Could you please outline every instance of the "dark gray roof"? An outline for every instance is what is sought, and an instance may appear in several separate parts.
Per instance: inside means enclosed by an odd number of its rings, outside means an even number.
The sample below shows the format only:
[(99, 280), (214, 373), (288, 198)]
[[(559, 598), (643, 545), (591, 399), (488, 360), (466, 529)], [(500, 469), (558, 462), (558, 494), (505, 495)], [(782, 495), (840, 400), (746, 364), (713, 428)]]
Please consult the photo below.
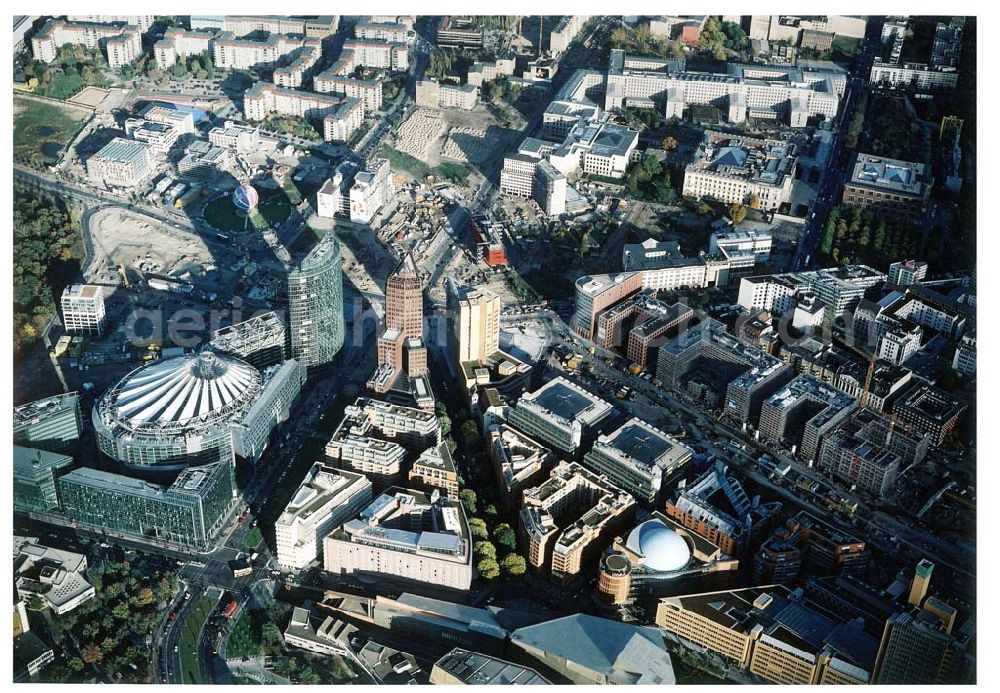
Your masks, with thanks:
[(607, 677), (610, 683), (673, 684), (675, 680), (670, 657), (665, 648), (661, 632), (655, 627), (636, 626), (583, 614), (578, 614), (519, 629), (512, 634), (511, 641), (529, 652), (538, 650)]

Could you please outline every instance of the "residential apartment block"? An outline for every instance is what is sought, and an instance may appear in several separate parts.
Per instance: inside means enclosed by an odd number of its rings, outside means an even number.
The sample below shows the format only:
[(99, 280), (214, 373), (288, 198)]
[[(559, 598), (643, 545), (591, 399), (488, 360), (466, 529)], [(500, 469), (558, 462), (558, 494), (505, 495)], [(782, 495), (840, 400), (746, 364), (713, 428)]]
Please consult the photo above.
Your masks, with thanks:
[(212, 46), (219, 33), (211, 30), (189, 31), (179, 27), (172, 27), (166, 31), (162, 39), (158, 40), (153, 47), (153, 53), (159, 70), (167, 70), (177, 63), (178, 59), (212, 52)]
[(781, 507), (778, 502), (762, 504), (751, 500), (735, 477), (727, 473), (727, 468), (717, 460), (712, 467), (691, 482), (682, 481), (678, 484), (675, 497), (666, 502), (665, 513), (667, 517), (719, 547), (723, 553), (732, 556), (740, 556), (770, 531)]
[(576, 463), (561, 462), (551, 471), (549, 479), (537, 487), (524, 490), (522, 506), (519, 516), (519, 529), (525, 542), (528, 565), (534, 570), (548, 572), (556, 582), (565, 584), (573, 580), (595, 556), (599, 554), (631, 520), (635, 507), (635, 502), (631, 495), (618, 489), (605, 477), (594, 474)]
[(52, 19), (47, 22), (32, 39), (32, 53), (35, 59), (41, 62), (50, 63), (56, 59), (58, 49), (65, 44), (83, 45), (90, 49), (101, 48), (105, 51), (109, 66), (113, 69), (118, 69), (135, 61), (142, 53), (141, 37), (143, 32), (138, 26), (129, 24), (112, 24), (68, 21), (61, 19)]
[(430, 492), (437, 488), (447, 498), (457, 499), (459, 494), (459, 487), (458, 474), (450, 450), (444, 442), (439, 445), (427, 448), (414, 462), (408, 474), (409, 486)]
[(479, 91), (478, 86), (471, 84), (457, 84), (441, 82), (434, 79), (424, 79), (416, 82), (416, 105), (437, 109), (458, 108), (466, 110), (472, 110), (478, 101)]
[(347, 40), (344, 44), (341, 59), (350, 51), (349, 61), (356, 65), (386, 69), (395, 72), (405, 71), (409, 68), (408, 55), (408, 49), (406, 44), (372, 40)]
[(324, 140), (348, 140), (362, 123), (364, 118), (364, 108), (362, 102), (354, 98), (312, 93), (280, 87), (270, 83), (256, 82), (244, 95), (244, 114), (249, 121), (262, 121), (271, 113), (308, 118), (322, 118)]
[(490, 429), (490, 456), (496, 475), (500, 492), (501, 504), (505, 511), (513, 511), (521, 506), (523, 490), (539, 484), (546, 476), (556, 461), (555, 455), (545, 446), (506, 424), (499, 424)]

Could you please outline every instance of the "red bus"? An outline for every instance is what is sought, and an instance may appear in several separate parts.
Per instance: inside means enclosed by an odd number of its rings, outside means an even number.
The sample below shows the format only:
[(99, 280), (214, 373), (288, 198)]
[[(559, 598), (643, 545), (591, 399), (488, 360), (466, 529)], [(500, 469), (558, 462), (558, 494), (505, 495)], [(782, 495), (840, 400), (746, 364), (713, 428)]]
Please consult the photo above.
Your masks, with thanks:
[(237, 610), (238, 606), (237, 602), (234, 600), (228, 604), (223, 613), (224, 616), (230, 621)]

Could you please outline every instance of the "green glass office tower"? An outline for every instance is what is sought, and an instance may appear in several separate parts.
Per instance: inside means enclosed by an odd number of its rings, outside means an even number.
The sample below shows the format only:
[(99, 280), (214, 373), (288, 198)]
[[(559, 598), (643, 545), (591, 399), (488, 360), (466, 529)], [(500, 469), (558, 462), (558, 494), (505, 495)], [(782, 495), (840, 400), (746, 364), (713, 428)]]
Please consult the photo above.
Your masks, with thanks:
[(55, 478), (73, 464), (73, 458), (66, 455), (14, 445), (13, 476), (14, 506), (15, 511), (36, 511), (43, 512), (56, 510), (59, 505)]
[(166, 541), (198, 548), (209, 547), (230, 516), (237, 502), (232, 462), (222, 462), (185, 469), (168, 488), (129, 477), (88, 468), (77, 469), (58, 479), (57, 485), (64, 514), (70, 519), (85, 524), (148, 539)]

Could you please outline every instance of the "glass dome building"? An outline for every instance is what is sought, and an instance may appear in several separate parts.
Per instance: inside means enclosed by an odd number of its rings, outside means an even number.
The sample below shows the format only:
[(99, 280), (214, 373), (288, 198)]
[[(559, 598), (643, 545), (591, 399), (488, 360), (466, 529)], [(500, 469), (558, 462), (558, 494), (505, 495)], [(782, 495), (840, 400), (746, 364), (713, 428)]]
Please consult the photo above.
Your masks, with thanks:
[(641, 565), (645, 570), (658, 573), (678, 571), (688, 566), (691, 560), (692, 552), (686, 540), (658, 519), (649, 519), (633, 529), (626, 540), (626, 547), (637, 556), (641, 557)]
[(678, 524), (660, 513), (654, 511), (651, 518), (640, 523), (625, 535), (618, 537), (606, 551), (601, 560), (598, 573), (598, 594), (607, 604), (618, 605), (630, 603), (642, 594), (668, 594), (686, 584), (690, 586), (695, 581), (700, 585), (726, 581), (726, 575), (738, 568), (739, 561), (721, 552), (718, 546)]
[(263, 385), (260, 371), (240, 359), (208, 351), (155, 362), (141, 366), (124, 377), (102, 397), (94, 407), (92, 416), (99, 450), (128, 467), (143, 469), (155, 468), (167, 471), (231, 458), (233, 448), (230, 426), (259, 394)]

